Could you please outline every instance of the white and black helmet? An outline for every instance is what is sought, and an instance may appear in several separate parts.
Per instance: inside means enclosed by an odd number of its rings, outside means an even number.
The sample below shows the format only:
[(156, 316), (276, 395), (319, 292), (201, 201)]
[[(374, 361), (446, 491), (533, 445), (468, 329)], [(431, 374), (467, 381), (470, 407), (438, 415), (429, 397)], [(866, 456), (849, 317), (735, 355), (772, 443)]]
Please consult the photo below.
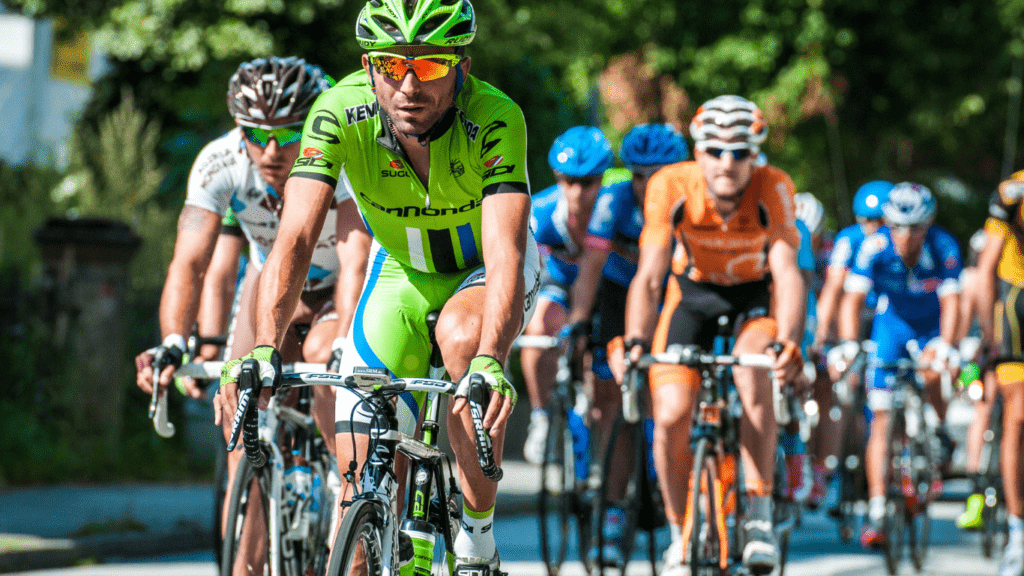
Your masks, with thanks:
[(240, 125), (268, 129), (288, 125), (302, 124), (317, 97), (334, 83), (319, 66), (313, 65), (297, 57), (272, 57), (260, 58), (241, 64), (230, 80), (227, 96), (229, 110)]
[(888, 200), (883, 206), (884, 219), (888, 225), (909, 226), (924, 223), (929, 223), (934, 220), (936, 211), (936, 201), (931, 191), (926, 187), (920, 184), (908, 182), (903, 182), (895, 185), (889, 194)]

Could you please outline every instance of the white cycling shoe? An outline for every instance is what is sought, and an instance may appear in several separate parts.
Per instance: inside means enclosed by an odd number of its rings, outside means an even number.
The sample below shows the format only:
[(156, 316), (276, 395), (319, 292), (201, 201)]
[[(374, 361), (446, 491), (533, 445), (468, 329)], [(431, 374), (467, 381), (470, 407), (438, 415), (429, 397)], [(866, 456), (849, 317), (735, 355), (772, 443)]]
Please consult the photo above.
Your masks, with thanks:
[(531, 412), (531, 414), (527, 437), (524, 444), (523, 451), (525, 460), (530, 463), (536, 465), (540, 465), (544, 463), (549, 426), (548, 413), (542, 408), (534, 408)]

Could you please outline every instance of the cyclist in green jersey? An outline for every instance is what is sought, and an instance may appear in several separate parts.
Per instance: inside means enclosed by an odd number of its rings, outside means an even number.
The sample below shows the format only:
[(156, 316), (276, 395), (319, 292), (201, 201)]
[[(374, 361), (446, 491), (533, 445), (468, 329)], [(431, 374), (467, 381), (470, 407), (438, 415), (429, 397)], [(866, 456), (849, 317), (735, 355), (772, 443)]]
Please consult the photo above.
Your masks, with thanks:
[[(310, 260), (310, 253), (342, 169), (348, 176), (357, 205), (374, 239), (365, 282), (342, 361), (342, 374), (359, 365), (384, 367), (398, 377), (427, 375), (430, 345), (424, 319), (428, 311), (441, 310), (436, 335), (448, 373), (468, 387), (469, 374), (481, 374), (494, 390), (484, 420), (494, 440), (495, 456), (500, 460), (506, 422), (517, 397), (502, 369), (513, 341), (531, 314), (539, 279), (539, 256), (528, 226), (530, 201), (526, 162), (526, 127), (520, 108), (496, 88), (469, 75), (471, 61), (464, 51), (476, 32), (475, 12), (468, 0), (371, 0), (359, 15), (355, 33), (363, 49), (362, 70), (343, 79), (318, 99), (304, 126), (301, 152), (289, 177), (279, 234), (260, 277), (256, 347), (247, 357), (258, 359), (264, 383), (272, 384), (280, 372), (278, 346)], [(464, 498), (463, 526), (454, 543), (457, 573), (484, 576), (498, 573), (499, 561), (491, 529), (497, 485), (484, 477), (477, 463), (471, 421), (465, 398), (456, 398), (449, 415), (448, 432), (457, 459)], [(336, 432), (355, 434), (360, 442), (353, 453), (349, 442), (338, 442), (339, 462), (364, 458), (371, 419), (347, 391), (338, 393)], [(398, 402), (402, 427), (412, 429), (419, 411), (418, 398)], [(229, 365), (221, 377), (230, 406), (237, 400), (236, 370)]]

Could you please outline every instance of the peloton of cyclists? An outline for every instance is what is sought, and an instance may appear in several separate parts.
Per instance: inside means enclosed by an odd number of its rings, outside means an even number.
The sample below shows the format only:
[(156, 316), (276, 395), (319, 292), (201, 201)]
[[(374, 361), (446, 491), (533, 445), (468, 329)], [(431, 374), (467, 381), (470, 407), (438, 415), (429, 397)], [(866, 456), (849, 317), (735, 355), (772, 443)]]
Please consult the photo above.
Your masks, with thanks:
[[(695, 150), (695, 160), (667, 166), (652, 176), (647, 186), (638, 270), (628, 291), (624, 335), (626, 352), (636, 359), (644, 351), (663, 351), (668, 344), (695, 344), (708, 348), (717, 331), (718, 316), (746, 316), (733, 349), (733, 353), (764, 353), (776, 341), (784, 346), (775, 363), (775, 375), (790, 382), (803, 370), (799, 344), (803, 336), (806, 296), (796, 258), (800, 240), (795, 223), (794, 186), (783, 170), (754, 162), (769, 131), (759, 107), (739, 96), (720, 96), (702, 104), (689, 127)], [(672, 542), (665, 554), (664, 575), (687, 574), (684, 527), (691, 452), (688, 443), (692, 411), (699, 380), (692, 368), (655, 365), (649, 373), (654, 421), (654, 458), (670, 525)], [(748, 518), (742, 529), (747, 543), (742, 554), (744, 564), (755, 573), (769, 573), (778, 563), (778, 550), (772, 530), (772, 482), (778, 433), (773, 408), (773, 392), (767, 372), (736, 368), (735, 379), (744, 408), (741, 433), (742, 457), (747, 480)], [(775, 285), (773, 304), (770, 283)]]

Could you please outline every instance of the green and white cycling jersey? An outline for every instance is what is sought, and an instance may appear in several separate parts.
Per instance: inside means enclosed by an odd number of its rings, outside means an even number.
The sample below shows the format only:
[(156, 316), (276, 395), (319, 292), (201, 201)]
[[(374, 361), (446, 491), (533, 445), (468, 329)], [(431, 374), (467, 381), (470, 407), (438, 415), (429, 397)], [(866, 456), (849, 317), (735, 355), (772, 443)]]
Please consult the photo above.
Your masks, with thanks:
[(434, 129), (429, 142), (430, 158), (429, 187), (421, 183), (378, 106), (364, 70), (349, 75), (318, 98), (304, 125), (302, 149), (290, 176), (317, 179), (335, 187), (342, 169), (350, 180), (356, 201), (370, 233), (395, 259), (419, 271), (449, 273), (470, 269), (482, 262), (481, 207), (483, 198), (489, 194), (509, 192), (529, 193), (526, 159), (526, 126), (520, 107), (494, 87), (469, 75), (454, 105)]
[[(273, 246), (280, 222), (281, 203), (277, 193), (262, 177), (247, 153), (241, 129), (237, 127), (203, 147), (190, 170), (185, 204), (208, 210), (222, 216), (222, 227), (238, 226), (248, 241), (250, 257), (257, 270), (261, 269)], [(336, 229), (337, 215), (336, 207), (332, 205), (317, 242), (303, 289), (309, 291), (330, 287), (336, 283), (340, 267), (338, 262)], [(342, 178), (340, 187), (344, 192), (346, 180)], [(336, 197), (347, 198), (347, 194), (340, 192)]]

